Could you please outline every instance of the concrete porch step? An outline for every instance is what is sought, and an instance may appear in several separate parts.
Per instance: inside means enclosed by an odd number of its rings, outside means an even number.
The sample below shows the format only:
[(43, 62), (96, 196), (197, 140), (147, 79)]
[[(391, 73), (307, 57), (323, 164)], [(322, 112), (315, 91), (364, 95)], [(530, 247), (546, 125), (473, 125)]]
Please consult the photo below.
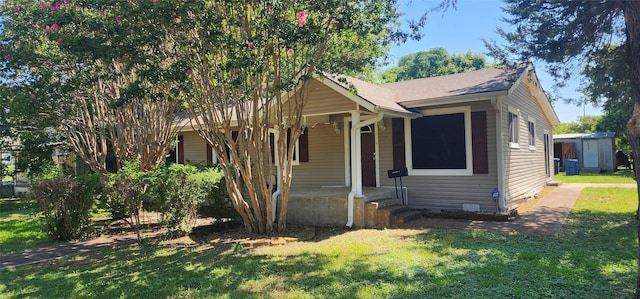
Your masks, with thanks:
[(392, 215), (390, 222), (390, 226), (393, 227), (403, 227), (405, 223), (407, 223), (422, 217), (422, 213), (420, 211), (410, 210), (406, 210), (408, 211), (403, 211), (403, 212)]
[(409, 208), (401, 204), (401, 201), (395, 199), (389, 198), (373, 201), (366, 203), (366, 227), (374, 227), (379, 228), (392, 226), (392, 220), (395, 215), (401, 214), (409, 210)]
[(372, 201), (368, 203), (373, 207), (371, 208), (380, 209), (396, 205), (401, 205), (402, 202), (400, 200), (391, 198), (387, 198), (383, 199)]

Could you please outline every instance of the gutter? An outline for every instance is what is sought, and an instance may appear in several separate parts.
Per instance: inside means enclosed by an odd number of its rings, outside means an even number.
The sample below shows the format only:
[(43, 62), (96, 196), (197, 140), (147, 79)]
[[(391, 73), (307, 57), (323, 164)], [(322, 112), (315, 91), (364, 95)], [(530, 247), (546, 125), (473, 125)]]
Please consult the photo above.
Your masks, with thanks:
[[(360, 142), (360, 137), (358, 134), (361, 128), (375, 123), (381, 120), (384, 116), (384, 112), (379, 112), (376, 117), (352, 125), (351, 132), (352, 143), (355, 143), (359, 146), (352, 146), (351, 152), (352, 156), (351, 168), (352, 178), (351, 191), (348, 196), (348, 219), (346, 226), (350, 228), (353, 226), (354, 214), (354, 198), (357, 196), (362, 198), (362, 182), (360, 164), (361, 163), (360, 159), (353, 159), (357, 154), (361, 147)], [(359, 122), (359, 113), (352, 113), (352, 123), (356, 118)]]
[(503, 138), (501, 106), (503, 101), (496, 96), (491, 96), (491, 103), (495, 111), (496, 123), (496, 140), (497, 162), (497, 181), (498, 185), (497, 188), (500, 194), (497, 204), (500, 211), (507, 211), (505, 199), (505, 191), (504, 168), (504, 149)]

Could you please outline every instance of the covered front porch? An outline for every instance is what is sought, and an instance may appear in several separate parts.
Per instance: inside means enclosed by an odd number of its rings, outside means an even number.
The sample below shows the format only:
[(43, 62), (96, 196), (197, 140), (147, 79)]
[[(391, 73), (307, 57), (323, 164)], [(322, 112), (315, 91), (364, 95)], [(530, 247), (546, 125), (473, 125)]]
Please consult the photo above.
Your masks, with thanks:
[[(384, 170), (391, 168), (387, 143), (390, 139), (391, 118), (413, 118), (418, 114), (406, 110), (392, 101), (392, 95), (376, 87), (361, 80), (349, 78), (350, 82), (357, 88), (358, 94), (352, 93), (348, 86), (329, 76), (312, 80), (309, 85), (309, 99), (303, 111), (304, 142), (297, 145), (299, 149), (305, 149), (305, 161), (293, 162), (292, 181), (287, 218), (288, 223), (296, 224), (330, 226), (356, 226), (361, 227), (372, 226), (388, 226), (389, 220), (372, 222), (378, 210), (392, 211), (409, 210), (398, 198), (394, 188), (381, 187), (390, 182), (385, 182)], [(278, 200), (280, 190), (274, 192), (274, 205)], [(372, 210), (367, 213), (367, 206), (373, 206)], [(385, 148), (379, 147), (384, 140)], [(280, 173), (276, 179), (281, 182)], [(387, 138), (382, 140), (381, 133)], [(275, 156), (279, 157), (279, 153), (275, 151)]]
[[(291, 190), (289, 197), (289, 206), (287, 222), (291, 224), (322, 226), (343, 226), (350, 221), (348, 205), (351, 187), (345, 186), (329, 186), (325, 187), (319, 187), (299, 188)], [(419, 215), (419, 212), (411, 211), (403, 203), (403, 195), (400, 188), (396, 189), (392, 187), (363, 187), (362, 196), (353, 198), (353, 217), (350, 224), (359, 227), (383, 227), (394, 226), (398, 220), (393, 218), (404, 214)], [(404, 199), (406, 204), (406, 188), (404, 188)], [(403, 217), (402, 221), (409, 221)]]

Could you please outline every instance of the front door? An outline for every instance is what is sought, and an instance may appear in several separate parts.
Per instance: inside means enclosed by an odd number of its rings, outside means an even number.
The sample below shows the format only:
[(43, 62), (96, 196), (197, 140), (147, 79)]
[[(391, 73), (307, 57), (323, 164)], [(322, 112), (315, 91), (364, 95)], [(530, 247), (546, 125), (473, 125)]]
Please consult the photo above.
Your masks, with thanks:
[(375, 161), (376, 157), (375, 150), (375, 142), (374, 125), (369, 125), (371, 126), (361, 128), (361, 144), (362, 184), (363, 186), (376, 187), (376, 172)]

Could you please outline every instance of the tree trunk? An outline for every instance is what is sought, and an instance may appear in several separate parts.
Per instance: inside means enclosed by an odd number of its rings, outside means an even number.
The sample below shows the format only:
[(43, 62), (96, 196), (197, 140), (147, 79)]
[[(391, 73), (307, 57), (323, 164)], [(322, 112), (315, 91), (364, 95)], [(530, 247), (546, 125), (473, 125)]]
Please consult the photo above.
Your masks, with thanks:
[[(632, 90), (631, 94), (634, 104), (634, 110), (632, 116), (627, 125), (629, 132), (629, 137), (632, 148), (632, 155), (634, 162), (634, 169), (640, 168), (640, 1), (624, 1), (624, 13), (627, 53), (628, 62), (631, 70), (630, 81)], [(640, 298), (640, 263), (639, 261), (637, 275), (636, 290), (634, 298)], [(640, 204), (640, 183), (636, 178), (639, 200)], [(637, 237), (640, 242), (640, 224), (637, 229)], [(640, 262), (640, 245), (637, 252)]]

